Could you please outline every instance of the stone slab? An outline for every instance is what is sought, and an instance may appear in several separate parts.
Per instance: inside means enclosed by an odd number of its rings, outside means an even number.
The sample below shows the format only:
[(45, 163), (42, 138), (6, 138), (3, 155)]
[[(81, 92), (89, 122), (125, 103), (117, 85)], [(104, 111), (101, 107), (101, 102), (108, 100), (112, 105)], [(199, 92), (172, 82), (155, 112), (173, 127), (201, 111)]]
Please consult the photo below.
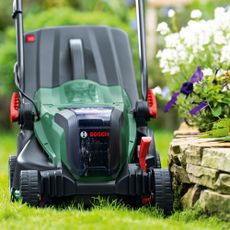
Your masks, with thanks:
[(225, 142), (219, 139), (213, 138), (203, 138), (196, 129), (191, 129), (184, 124), (183, 124), (180, 129), (174, 133), (174, 136), (169, 153), (169, 160), (170, 170), (172, 174), (174, 192), (181, 195), (181, 202), (183, 207), (190, 208), (200, 204), (200, 205), (206, 212), (226, 215), (227, 212), (230, 220), (230, 142)]
[(201, 165), (205, 167), (208, 167), (222, 171), (224, 171), (230, 173), (230, 148), (211, 148), (207, 149), (204, 149), (203, 154)]
[(186, 149), (185, 154), (186, 165), (187, 164), (201, 165), (201, 163), (203, 151), (204, 148), (200, 146), (197, 146), (191, 145)]
[(189, 164), (187, 164), (186, 168), (187, 174), (188, 172), (188, 177), (191, 183), (197, 184), (200, 185), (213, 189), (215, 188), (215, 183), (217, 179), (218, 173), (218, 171), (214, 169), (209, 168), (205, 168), (200, 166)]
[(214, 183), (215, 189), (215, 190), (223, 194), (229, 194), (230, 196), (230, 174), (221, 173), (218, 177), (218, 178), (215, 184)]
[(201, 207), (206, 211), (210, 213), (225, 213), (230, 214), (230, 195), (226, 195), (220, 194), (216, 192), (209, 190), (205, 190), (201, 192), (199, 202), (198, 202)]
[(189, 185), (190, 181), (187, 173), (185, 169), (186, 168), (184, 168), (181, 166), (179, 166), (175, 164), (173, 164), (170, 168), (170, 170), (174, 178), (175, 176), (176, 180), (182, 183), (188, 183)]
[(185, 195), (181, 198), (181, 202), (183, 206), (183, 207), (190, 208), (194, 207), (194, 206), (199, 199), (201, 191), (201, 188), (199, 186), (195, 185), (188, 189), (188, 190)]

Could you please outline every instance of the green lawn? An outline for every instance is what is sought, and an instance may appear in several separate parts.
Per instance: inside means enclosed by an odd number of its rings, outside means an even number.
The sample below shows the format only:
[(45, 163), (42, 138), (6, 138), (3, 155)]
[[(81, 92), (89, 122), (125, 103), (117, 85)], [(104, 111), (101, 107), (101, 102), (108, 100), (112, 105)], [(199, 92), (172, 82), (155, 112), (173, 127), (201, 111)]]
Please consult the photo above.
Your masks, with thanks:
[[(207, 217), (201, 214), (199, 210), (178, 212), (167, 218), (162, 217), (159, 211), (152, 208), (142, 208), (138, 210), (132, 210), (115, 203), (102, 202), (90, 210), (83, 210), (72, 205), (61, 209), (53, 208), (32, 208), (20, 203), (10, 203), (7, 185), (7, 160), (9, 155), (15, 152), (15, 137), (11, 134), (5, 134), (1, 133), (0, 138), (0, 223), (0, 229), (73, 229), (140, 229), (144, 229), (171, 230), (169, 229), (177, 230), (184, 229), (188, 230), (211, 229), (230, 229), (230, 224), (226, 222), (222, 222), (215, 217)], [(167, 151), (172, 134), (165, 132), (158, 132), (156, 134), (157, 146), (163, 158), (163, 165), (166, 166), (167, 158)]]

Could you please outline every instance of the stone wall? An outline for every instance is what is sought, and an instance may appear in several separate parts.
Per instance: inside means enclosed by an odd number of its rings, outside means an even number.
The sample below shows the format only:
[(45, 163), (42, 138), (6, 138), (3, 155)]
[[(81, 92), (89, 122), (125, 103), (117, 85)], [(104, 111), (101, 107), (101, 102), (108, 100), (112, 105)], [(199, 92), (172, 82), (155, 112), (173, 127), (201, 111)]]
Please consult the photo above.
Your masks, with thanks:
[(210, 213), (227, 214), (230, 218), (230, 142), (223, 142), (212, 139), (208, 139), (200, 138), (200, 135), (198, 131), (194, 129), (190, 129), (183, 124), (179, 130), (175, 132), (175, 136), (171, 144), (169, 155), (170, 170), (172, 174), (174, 193), (178, 196), (183, 207), (187, 208), (191, 208), (197, 205), (201, 206), (206, 212)]

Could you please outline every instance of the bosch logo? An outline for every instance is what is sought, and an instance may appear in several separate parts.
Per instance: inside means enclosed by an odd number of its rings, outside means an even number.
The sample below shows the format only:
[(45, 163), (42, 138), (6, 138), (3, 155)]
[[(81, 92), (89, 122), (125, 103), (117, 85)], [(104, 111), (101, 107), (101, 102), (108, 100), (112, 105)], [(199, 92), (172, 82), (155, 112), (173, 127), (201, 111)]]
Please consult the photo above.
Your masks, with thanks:
[(81, 138), (85, 139), (86, 138), (88, 137), (88, 133), (86, 131), (82, 131), (80, 134)]
[(90, 134), (90, 137), (109, 137), (110, 135), (110, 133), (108, 132), (90, 132), (89, 136)]

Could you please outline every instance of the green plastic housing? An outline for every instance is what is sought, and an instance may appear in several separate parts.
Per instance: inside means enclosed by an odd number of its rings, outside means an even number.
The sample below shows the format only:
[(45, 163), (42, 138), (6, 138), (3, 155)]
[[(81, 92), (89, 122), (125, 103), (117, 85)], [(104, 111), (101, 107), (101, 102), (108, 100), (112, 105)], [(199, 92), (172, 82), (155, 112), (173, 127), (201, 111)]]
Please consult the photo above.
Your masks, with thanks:
[[(86, 80), (75, 80), (62, 84), (61, 86), (54, 88), (40, 88), (35, 95), (35, 100), (40, 112), (40, 120), (34, 123), (34, 128), (36, 137), (52, 163), (57, 167), (62, 167), (62, 162), (69, 170), (73, 174), (67, 160), (67, 153), (65, 141), (65, 135), (64, 131), (54, 120), (54, 115), (62, 110), (70, 108), (82, 108), (105, 107), (113, 107), (123, 112), (124, 118), (124, 127), (122, 127), (122, 155), (119, 169), (116, 174), (109, 178), (94, 178), (93, 181), (111, 180), (115, 179), (126, 162), (130, 162), (135, 147), (136, 139), (136, 123), (131, 110), (131, 104), (129, 99), (123, 88), (119, 86), (104, 86), (92, 81)], [(76, 175), (72, 175), (78, 180), (89, 180), (93, 178), (81, 178)]]

